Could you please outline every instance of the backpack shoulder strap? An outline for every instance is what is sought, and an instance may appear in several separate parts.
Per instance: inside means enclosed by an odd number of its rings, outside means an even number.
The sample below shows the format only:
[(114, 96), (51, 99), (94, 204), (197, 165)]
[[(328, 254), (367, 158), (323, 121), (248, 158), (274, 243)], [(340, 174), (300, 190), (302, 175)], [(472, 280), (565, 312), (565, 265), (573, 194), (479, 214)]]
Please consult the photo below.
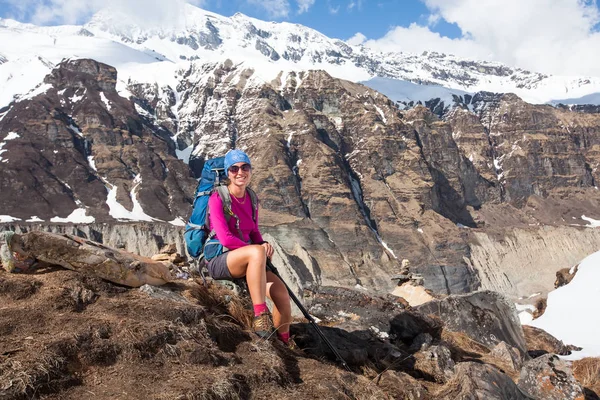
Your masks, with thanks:
[(227, 187), (228, 186), (220, 185), (216, 187), (216, 190), (220, 197), (223, 205), (223, 209), (225, 216), (228, 222), (233, 213), (231, 209), (231, 196)]
[(248, 193), (249, 193), (252, 204), (252, 217), (254, 222), (256, 222), (257, 218), (258, 210), (258, 197), (256, 193), (251, 189), (247, 188)]
[[(216, 191), (221, 199), (223, 206), (223, 211), (228, 224), (232, 215), (233, 217), (233, 213), (231, 210), (231, 198), (228, 190), (226, 186), (218, 185), (210, 192), (213, 193)], [(210, 223), (209, 219), (210, 213), (210, 207), (207, 208), (205, 223), (205, 228), (210, 231)]]

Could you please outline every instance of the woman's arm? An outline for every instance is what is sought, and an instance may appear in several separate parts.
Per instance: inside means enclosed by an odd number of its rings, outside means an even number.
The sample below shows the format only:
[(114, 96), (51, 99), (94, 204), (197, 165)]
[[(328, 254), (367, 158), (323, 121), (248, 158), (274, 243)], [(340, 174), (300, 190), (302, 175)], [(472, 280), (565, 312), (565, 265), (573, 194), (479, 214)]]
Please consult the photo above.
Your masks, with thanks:
[(248, 244), (239, 238), (237, 232), (233, 233), (230, 229), (223, 211), (223, 203), (218, 193), (214, 193), (210, 198), (208, 203), (209, 211), (209, 220), (211, 228), (214, 230), (217, 238), (221, 244), (231, 250), (246, 246)]

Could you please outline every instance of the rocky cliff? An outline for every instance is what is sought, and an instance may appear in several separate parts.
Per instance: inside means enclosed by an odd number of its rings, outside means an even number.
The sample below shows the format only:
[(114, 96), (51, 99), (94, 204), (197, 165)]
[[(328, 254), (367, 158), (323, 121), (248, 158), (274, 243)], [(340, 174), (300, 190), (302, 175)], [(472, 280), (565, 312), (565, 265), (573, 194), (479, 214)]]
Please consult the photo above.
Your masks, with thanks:
[[(261, 199), (261, 225), (264, 232), (273, 236), (295, 268), (321, 285), (362, 286), (374, 291), (390, 291), (396, 285), (390, 278), (400, 271), (400, 260), (407, 259), (413, 271), (424, 274), (426, 286), (441, 293), (465, 293), (483, 286), (521, 296), (533, 288), (519, 286), (526, 265), (517, 260), (522, 248), (510, 248), (516, 262), (510, 265), (485, 259), (502, 251), (503, 244), (517, 228), (521, 244), (544, 236), (548, 249), (561, 245), (569, 235), (588, 239), (572, 242), (574, 255), (591, 251), (595, 234), (581, 216), (599, 217), (596, 188), (600, 115), (581, 111), (527, 104), (515, 96), (482, 93), (439, 117), (424, 106), (402, 111), (386, 97), (362, 85), (336, 79), (321, 71), (282, 74), (271, 82), (262, 81), (253, 71), (229, 62), (208, 64), (196, 63), (178, 74), (178, 88), (131, 84), (127, 100), (115, 93), (115, 69), (91, 60), (71, 60), (58, 66), (35, 93), (1, 111), (0, 205), (6, 220), (59, 221), (77, 212), (104, 224), (135, 220), (152, 221), (148, 241), (172, 241), (180, 233), (162, 222), (180, 223), (189, 213), (197, 174), (204, 160), (235, 146), (249, 152), (254, 164), (253, 186)], [(548, 276), (566, 265), (549, 255), (550, 263), (541, 267)], [(110, 228), (91, 228), (108, 238)], [(505, 279), (491, 276), (512, 269)], [(548, 227), (556, 227), (554, 235), (544, 235)]]

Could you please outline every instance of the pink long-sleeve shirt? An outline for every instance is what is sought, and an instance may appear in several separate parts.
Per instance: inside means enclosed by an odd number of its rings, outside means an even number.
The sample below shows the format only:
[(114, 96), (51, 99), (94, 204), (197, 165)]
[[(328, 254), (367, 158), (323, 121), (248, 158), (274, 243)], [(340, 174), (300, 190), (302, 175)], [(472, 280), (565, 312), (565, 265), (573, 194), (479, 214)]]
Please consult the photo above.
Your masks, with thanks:
[(208, 203), (210, 212), (209, 217), (210, 230), (214, 230), (216, 237), (222, 245), (232, 250), (248, 245), (249, 242), (258, 244), (264, 242), (258, 227), (258, 211), (256, 214), (256, 222), (253, 221), (252, 214), (252, 202), (249, 194), (247, 192), (245, 203), (241, 205), (231, 194), (231, 204), (232, 212), (240, 219), (240, 229), (243, 235), (243, 240), (240, 239), (235, 218), (231, 217), (228, 224), (223, 211), (223, 204), (219, 194), (215, 192), (211, 196)]

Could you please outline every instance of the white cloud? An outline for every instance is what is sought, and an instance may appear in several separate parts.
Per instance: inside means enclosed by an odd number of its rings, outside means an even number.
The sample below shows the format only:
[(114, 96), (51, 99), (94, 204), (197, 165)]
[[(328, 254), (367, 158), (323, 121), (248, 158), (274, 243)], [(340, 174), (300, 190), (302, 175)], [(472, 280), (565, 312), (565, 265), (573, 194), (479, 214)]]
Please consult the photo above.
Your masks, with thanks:
[(172, 22), (174, 16), (178, 16), (183, 12), (186, 2), (202, 7), (208, 0), (171, 0), (167, 1), (161, 0), (49, 0), (45, 1), (37, 0), (4, 0), (10, 7), (10, 14), (19, 20), (28, 20), (35, 24), (41, 25), (52, 24), (75, 24), (87, 21), (91, 15), (103, 8), (110, 8), (117, 13), (121, 13), (136, 20), (142, 21), (148, 24), (155, 24), (160, 25), (167, 21)]
[(351, 45), (355, 45), (357, 46), (363, 44), (366, 40), (367, 39), (365, 35), (359, 32), (350, 38), (351, 39), (346, 40), (347, 43)]
[(266, 10), (270, 18), (288, 18), (290, 11), (290, 5), (288, 0), (247, 0), (248, 3), (262, 8)]
[(301, 14), (308, 11), (310, 7), (314, 6), (315, 0), (297, 0), (298, 6), (298, 14)]
[(328, 10), (330, 14), (334, 15), (338, 14), (339, 10), (340, 10), (340, 6), (339, 5), (335, 7), (328, 5)]
[(435, 51), (447, 54), (453, 54), (461, 57), (481, 59), (489, 59), (490, 53), (488, 49), (467, 38), (455, 39), (444, 37), (426, 27), (413, 23), (408, 28), (402, 27), (396, 27), (392, 29), (382, 38), (375, 40), (368, 40), (363, 43), (365, 46), (385, 52), (407, 52), (420, 54), (424, 51)]
[(351, 11), (355, 8), (356, 8), (359, 10), (363, 9), (362, 8), (363, 0), (350, 0), (350, 1), (347, 7), (348, 10)]
[(600, 33), (596, 32), (595, 27), (600, 20), (600, 14), (595, 0), (422, 0), (432, 13), (428, 21), (431, 27), (440, 22), (439, 18), (458, 26), (464, 35), (460, 38), (454, 39), (443, 37), (426, 27), (415, 24), (405, 27), (393, 27), (383, 38), (367, 41), (365, 45), (387, 51), (408, 51), (419, 53), (425, 50), (433, 50), (471, 58), (496, 60), (512, 65), (536, 71), (567, 75), (589, 75), (600, 76), (600, 56), (596, 55), (595, 49), (600, 48)]

